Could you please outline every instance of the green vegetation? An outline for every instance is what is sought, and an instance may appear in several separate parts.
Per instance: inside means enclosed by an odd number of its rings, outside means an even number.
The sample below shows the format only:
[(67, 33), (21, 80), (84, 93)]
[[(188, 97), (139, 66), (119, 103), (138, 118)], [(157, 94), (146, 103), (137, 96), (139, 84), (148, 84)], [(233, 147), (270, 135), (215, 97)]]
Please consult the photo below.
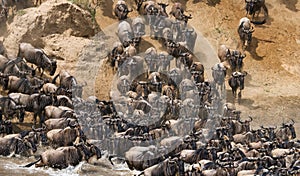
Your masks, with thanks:
[(25, 10), (18, 10), (17, 13), (17, 15), (22, 16), (27, 13), (26, 12)]
[(91, 7), (90, 2), (89, 4), (89, 0), (68, 0), (71, 2), (74, 4), (75, 4), (88, 11), (89, 11), (90, 14), (92, 18), (93, 23), (94, 22), (96, 22), (95, 17), (96, 13), (96, 9)]
[(215, 30), (219, 33), (221, 33), (222, 32), (220, 28), (216, 27)]

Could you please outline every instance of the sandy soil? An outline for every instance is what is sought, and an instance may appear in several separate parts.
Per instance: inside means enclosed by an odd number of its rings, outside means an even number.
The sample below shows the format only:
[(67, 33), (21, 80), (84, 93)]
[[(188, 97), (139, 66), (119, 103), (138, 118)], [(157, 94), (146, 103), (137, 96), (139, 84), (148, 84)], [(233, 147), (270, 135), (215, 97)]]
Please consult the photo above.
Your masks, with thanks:
[[(242, 117), (246, 119), (249, 115), (253, 117), (253, 127), (255, 128), (261, 125), (279, 125), (283, 122), (287, 122), (291, 118), (295, 120), (298, 137), (300, 133), (300, 116), (298, 108), (300, 104), (300, 67), (299, 63), (300, 53), (299, 49), (300, 41), (300, 10), (300, 3), (296, 0), (291, 1), (275, 0), (268, 0), (266, 4), (269, 11), (269, 17), (266, 24), (255, 26), (252, 43), (246, 51), (246, 55), (244, 69), (248, 74), (245, 79), (245, 88), (242, 94), (242, 99), (239, 105), (233, 98), (231, 92), (226, 82), (227, 96), (227, 101), (235, 104), (237, 108), (242, 111)], [(240, 19), (245, 16), (244, 1), (233, 0), (227, 1), (221, 1), (218, 3), (193, 0), (185, 1), (181, 0), (180, 2), (185, 5), (187, 14), (192, 14), (193, 18), (188, 23), (197, 29), (210, 43), (216, 51), (219, 45), (224, 44), (236, 49), (238, 41), (237, 27)], [(105, 5), (101, 3), (101, 7), (97, 9), (96, 19), (101, 28), (104, 29), (117, 21), (112, 12), (113, 5), (113, 1), (106, 1)], [(96, 85), (97, 85), (96, 95), (101, 99), (107, 99), (112, 77), (112, 72), (107, 68), (99, 72)], [(132, 9), (137, 9), (133, 1), (127, 1)], [(128, 17), (134, 17), (138, 15), (135, 10)], [(167, 9), (169, 13), (171, 4)]]

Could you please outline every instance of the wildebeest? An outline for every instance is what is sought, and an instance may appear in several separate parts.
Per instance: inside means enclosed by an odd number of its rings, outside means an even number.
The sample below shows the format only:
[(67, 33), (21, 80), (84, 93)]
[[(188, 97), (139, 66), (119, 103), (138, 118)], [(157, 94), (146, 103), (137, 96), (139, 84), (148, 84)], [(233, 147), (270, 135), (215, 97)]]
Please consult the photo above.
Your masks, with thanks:
[(17, 137), (3, 137), (5, 138), (0, 138), (0, 155), (7, 156), (13, 154), (18, 154), (22, 156), (31, 156), (37, 150), (35, 145), (27, 140), (26, 138), (22, 139)]
[(120, 77), (117, 82), (117, 87), (118, 91), (122, 94), (120, 95), (124, 95), (130, 90), (130, 86), (131, 84), (128, 76), (124, 75)]
[(81, 97), (82, 95), (83, 88), (86, 84), (86, 81), (85, 84), (79, 84), (74, 76), (70, 75), (70, 73), (65, 70), (60, 70), (59, 74), (54, 77), (52, 81), (53, 84), (55, 84), (57, 78), (59, 77), (59, 83), (60, 87), (61, 87), (67, 90), (71, 90), (72, 92), (72, 96), (75, 97)]
[(41, 89), (41, 92), (48, 95), (51, 94), (55, 94), (58, 88), (55, 84), (51, 83), (47, 83), (43, 84), (43, 85)]
[(196, 150), (182, 150), (180, 153), (180, 159), (187, 163), (191, 164), (196, 163), (201, 160), (204, 159), (208, 159), (209, 155), (209, 153), (207, 149), (205, 148), (200, 148)]
[(249, 116), (249, 120), (247, 120), (243, 121), (239, 119), (237, 120), (231, 120), (230, 124), (229, 122), (232, 132), (232, 134), (238, 134), (248, 132), (250, 131), (250, 122), (252, 122), (252, 120), (253, 120), (251, 116)]
[(232, 71), (242, 71), (243, 65), (244, 64), (243, 61), (243, 59), (247, 56), (241, 52), (237, 50), (233, 50), (231, 54), (232, 57), (234, 57), (234, 60), (235, 64), (233, 64), (237, 67)]
[(135, 17), (137, 18), (134, 18), (131, 25), (132, 25), (132, 27), (134, 35), (134, 41), (136, 40), (138, 44), (140, 43), (141, 39), (142, 36), (146, 34), (145, 31), (145, 25), (143, 19), (139, 17)]
[(184, 30), (182, 30), (183, 36), (182, 42), (183, 41), (187, 43), (187, 48), (192, 52), (194, 51), (195, 43), (197, 38), (197, 34), (195, 30), (194, 29), (194, 28), (188, 28)]
[[(137, 146), (131, 148), (126, 152), (125, 153), (125, 160), (129, 168), (129, 169), (133, 170), (134, 169), (139, 170), (143, 170), (156, 164), (160, 162), (161, 158), (158, 157), (157, 148), (154, 146), (152, 145), (147, 147)], [(154, 155), (157, 154), (156, 156)]]
[(275, 132), (276, 138), (280, 139), (280, 140), (284, 141), (296, 138), (296, 134), (294, 126), (295, 123), (293, 119), (291, 119), (291, 123), (283, 123), (281, 127), (282, 128), (280, 128)]
[(63, 146), (72, 146), (73, 144), (77, 144), (81, 142), (81, 140), (84, 140), (84, 135), (80, 128), (80, 126), (75, 126), (70, 127), (70, 123), (69, 126), (63, 129), (54, 129), (47, 132), (47, 138), (51, 146), (52, 146), (55, 148)]
[(26, 111), (33, 112), (34, 114), (34, 124), (36, 123), (36, 119), (38, 115), (40, 119), (40, 126), (44, 121), (44, 116), (43, 112), (45, 107), (49, 105), (53, 104), (53, 97), (48, 95), (36, 93), (31, 95), (19, 93), (10, 93), (9, 96), (12, 99), (18, 104), (24, 106)]
[[(194, 57), (191, 53), (187, 52), (182, 52), (182, 54), (181, 52), (177, 58), (176, 56), (176, 67), (186, 70), (184, 71), (186, 71), (190, 69), (193, 63), (193, 57)], [(182, 64), (184, 67), (182, 68)]]
[(29, 43), (20, 43), (19, 46), (18, 57), (23, 58), (28, 62), (34, 64), (40, 69), (40, 68), (43, 70), (41, 74), (42, 76), (43, 74), (44, 70), (49, 71), (50, 76), (53, 76), (55, 72), (57, 67), (57, 63), (55, 59), (53, 59), (49, 58), (45, 52), (41, 49), (38, 49), (33, 46)]
[[(232, 71), (236, 71), (237, 65), (237, 59), (241, 56), (241, 59), (245, 58), (243, 57), (242, 56), (244, 56), (240, 51), (231, 49), (225, 45), (220, 45), (219, 49), (218, 50), (218, 55), (219, 59), (223, 66), (224, 66), (228, 69), (229, 67), (231, 70)], [(243, 67), (242, 66), (242, 60), (241, 61), (239, 58), (239, 64), (240, 64), (239, 68)]]
[[(8, 8), (4, 7), (6, 6), (0, 5), (0, 21), (1, 23), (5, 23), (6, 19), (7, 21), (8, 15)], [(4, 55), (3, 52), (3, 44), (2, 47), (0, 45), (0, 54), (1, 52), (3, 56)]]
[(100, 149), (93, 145), (88, 146), (82, 143), (79, 144), (74, 146), (72, 146), (60, 147), (56, 149), (51, 149), (47, 150), (41, 154), (39, 159), (38, 160), (28, 164), (24, 167), (29, 167), (35, 164), (36, 167), (40, 167), (47, 166), (62, 169), (68, 167), (69, 165), (74, 166), (78, 165), (81, 161), (88, 161), (88, 159), (95, 155), (97, 156), (97, 159), (101, 158), (101, 153)]
[(37, 86), (32, 85), (28, 79), (24, 78), (20, 78), (16, 76), (8, 76), (4, 78), (5, 82), (4, 80), (5, 84), (4, 83), (3, 87), (5, 90), (9, 90), (9, 93), (14, 92), (24, 93), (27, 94), (31, 94), (39, 92), (39, 90), (42, 85), (35, 85)]
[(129, 46), (129, 45), (132, 41), (134, 37), (134, 34), (130, 24), (126, 21), (121, 21), (123, 22), (120, 22), (118, 26), (118, 30), (117, 35), (120, 41), (123, 45), (125, 48)]
[(20, 69), (19, 68), (16, 64), (19, 60), (23, 60), (22, 59), (18, 59), (12, 60), (7, 58), (2, 55), (0, 55), (0, 71), (4, 74), (17, 76), (21, 77), (27, 74), (27, 72), (24, 72)]
[(118, 69), (123, 63), (126, 58), (125, 55), (125, 51), (124, 51), (125, 49), (122, 43), (120, 42), (116, 42), (113, 44), (113, 48), (111, 52), (109, 52), (108, 57), (108, 61), (113, 68), (115, 72), (116, 71), (118, 70)]
[(225, 45), (220, 45), (218, 49), (218, 55), (220, 62), (225, 62), (223, 61), (229, 60), (230, 56), (231, 58), (231, 53), (230, 48)]
[(200, 62), (193, 62), (190, 68), (190, 71), (192, 75), (192, 78), (195, 82), (196, 83), (204, 82), (204, 67), (202, 63)]
[(157, 58), (158, 56), (158, 62), (160, 63), (159, 70), (161, 72), (166, 72), (170, 71), (170, 63), (173, 58), (173, 56), (169, 55), (167, 52), (163, 51), (159, 53), (158, 52)]
[(47, 130), (58, 129), (63, 129), (71, 125), (72, 126), (78, 125), (78, 123), (77, 119), (69, 118), (59, 118), (57, 119), (49, 119), (45, 121), (45, 123)]
[(71, 98), (67, 97), (69, 96), (63, 95), (54, 95), (53, 97), (54, 101), (53, 105), (58, 106), (63, 106), (68, 107), (72, 109), (74, 108), (73, 102), (72, 102)]
[(114, 12), (117, 17), (119, 20), (123, 20), (127, 19), (127, 17), (128, 13), (132, 11), (132, 9), (128, 9), (128, 7), (125, 1), (123, 0), (118, 0), (118, 1), (114, 8)]
[(242, 48), (243, 50), (247, 48), (251, 42), (252, 40), (252, 34), (254, 31), (253, 25), (252, 27), (250, 20), (246, 17), (244, 17), (240, 19), (239, 25), (237, 31), (239, 35), (241, 43)]
[(16, 115), (20, 122), (23, 122), (25, 114), (24, 106), (20, 105), (17, 104), (12, 98), (8, 97), (0, 97), (0, 115), (0, 120), (2, 123), (2, 116), (4, 116), (6, 120)]
[(172, 158), (168, 158), (163, 161), (146, 169), (142, 172), (144, 176), (172, 176), (177, 174), (178, 172), (178, 164), (177, 166), (178, 159), (176, 158), (170, 159)]
[(215, 92), (218, 98), (224, 89), (225, 91), (225, 81), (226, 73), (226, 69), (222, 63), (218, 63), (216, 64), (211, 68), (212, 70), (212, 75), (215, 85), (216, 90), (215, 91), (217, 92)]
[(183, 20), (187, 17), (189, 16), (184, 15), (184, 9), (182, 4), (178, 2), (177, 2), (173, 4), (171, 11), (169, 14), (174, 16), (177, 20)]
[(182, 71), (178, 68), (174, 68), (172, 69), (168, 72), (169, 82), (170, 82), (177, 87), (178, 85), (179, 87), (179, 85), (184, 77), (183, 78)]
[(242, 95), (241, 96), (241, 92), (244, 88), (244, 78), (247, 74), (247, 72), (242, 72), (244, 73), (238, 72), (233, 72), (231, 77), (229, 78), (228, 82), (232, 90), (233, 96), (236, 97), (236, 93), (238, 88), (239, 88), (238, 98), (240, 99)]
[(258, 18), (259, 15), (262, 7), (264, 11), (264, 20), (262, 22), (256, 23), (258, 24), (262, 24), (266, 22), (266, 18), (268, 17), (268, 10), (265, 3), (265, 0), (245, 0), (246, 6), (245, 8), (247, 12), (246, 15), (247, 17), (248, 13), (250, 15), (252, 15), (252, 21), (254, 18), (256, 13)]
[[(4, 55), (2, 56), (7, 57), (7, 52), (5, 46), (3, 44), (3, 40), (0, 40), (0, 55)], [(4, 13), (5, 13), (5, 8), (2, 8), (2, 11), (0, 6), (0, 21), (1, 19), (1, 14)]]
[(158, 71), (158, 66), (157, 51), (155, 47), (152, 47), (148, 48), (145, 52), (145, 56), (144, 58), (146, 63), (148, 67), (148, 74), (149, 74), (154, 71)]
[(2, 137), (6, 135), (14, 133), (13, 132), (13, 128), (12, 123), (10, 120), (7, 120), (0, 122), (0, 136)]
[(59, 106), (61, 107), (57, 107), (55, 106), (49, 105), (44, 108), (45, 117), (48, 119), (52, 119), (65, 118), (76, 118), (75, 113), (73, 110), (63, 109), (63, 107)]

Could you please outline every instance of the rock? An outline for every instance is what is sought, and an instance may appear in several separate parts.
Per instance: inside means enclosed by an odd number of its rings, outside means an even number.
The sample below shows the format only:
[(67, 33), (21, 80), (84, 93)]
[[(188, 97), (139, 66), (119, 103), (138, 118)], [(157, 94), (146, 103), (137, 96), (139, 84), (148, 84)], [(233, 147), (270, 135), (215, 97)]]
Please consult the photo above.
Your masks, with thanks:
[[(30, 43), (39, 48), (44, 48), (47, 44), (48, 50), (52, 49), (54, 54), (59, 52), (57, 50), (66, 55), (59, 55), (58, 58), (60, 57), (63, 58), (68, 56), (63, 46), (58, 46), (60, 41), (64, 43), (72, 41), (70, 40), (65, 40), (70, 37), (72, 40), (76, 37), (80, 37), (72, 43), (69, 43), (68, 47), (73, 46), (81, 46), (83, 47), (86, 43), (86, 39), (93, 36), (100, 31), (99, 25), (95, 24), (89, 11), (83, 9), (76, 5), (66, 0), (49, 0), (44, 3), (40, 6), (36, 8), (36, 7), (24, 9), (24, 14), (20, 15), (16, 15), (12, 23), (8, 27), (8, 35), (5, 39), (4, 44), (6, 46), (8, 54), (15, 56), (18, 50), (18, 44), (21, 42), (26, 42)], [(59, 40), (55, 44), (49, 44), (49, 39), (54, 38)], [(84, 38), (83, 42), (80, 41)], [(52, 45), (55, 48), (51, 48)]]

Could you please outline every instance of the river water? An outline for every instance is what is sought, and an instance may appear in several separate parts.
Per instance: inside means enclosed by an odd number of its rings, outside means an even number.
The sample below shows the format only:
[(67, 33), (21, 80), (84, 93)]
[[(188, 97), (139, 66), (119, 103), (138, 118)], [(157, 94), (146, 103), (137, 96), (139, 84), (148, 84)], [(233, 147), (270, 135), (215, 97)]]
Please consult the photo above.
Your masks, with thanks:
[(97, 166), (89, 164), (85, 162), (82, 162), (78, 165), (76, 167), (70, 166), (67, 168), (61, 170), (50, 168), (45, 167), (43, 168), (35, 168), (35, 166), (32, 166), (28, 168), (22, 167), (22, 166), (36, 160), (33, 158), (11, 157), (0, 157), (0, 175), (2, 176), (11, 175), (34, 176), (82, 176), (80, 175), (89, 176), (119, 176), (132, 175), (135, 173), (131, 171), (126, 167), (126, 164), (119, 164), (111, 168), (103, 166)]

